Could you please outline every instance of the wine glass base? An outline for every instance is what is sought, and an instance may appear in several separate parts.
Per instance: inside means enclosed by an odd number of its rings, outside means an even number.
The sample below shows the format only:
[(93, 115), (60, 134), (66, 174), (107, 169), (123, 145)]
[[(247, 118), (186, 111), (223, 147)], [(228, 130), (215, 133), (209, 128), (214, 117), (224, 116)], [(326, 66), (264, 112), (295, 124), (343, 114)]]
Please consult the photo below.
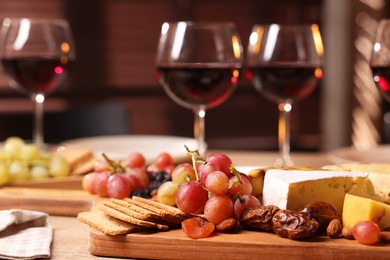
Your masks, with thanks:
[(290, 166), (294, 166), (294, 162), (290, 159), (292, 158), (280, 158), (275, 161), (274, 166), (279, 167)]

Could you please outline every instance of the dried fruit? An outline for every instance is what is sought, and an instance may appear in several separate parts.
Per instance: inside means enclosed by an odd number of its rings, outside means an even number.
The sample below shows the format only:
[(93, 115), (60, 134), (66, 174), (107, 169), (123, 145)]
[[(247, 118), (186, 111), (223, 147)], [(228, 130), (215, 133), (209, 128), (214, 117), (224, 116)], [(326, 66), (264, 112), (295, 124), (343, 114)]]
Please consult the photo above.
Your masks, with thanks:
[(249, 207), (243, 210), (240, 216), (240, 220), (239, 221), (242, 226), (253, 229), (264, 231), (272, 231), (272, 219), (274, 215), (279, 209), (278, 207), (271, 205), (266, 206), (262, 205), (258, 205), (260, 206), (255, 206)]
[(380, 234), (380, 241), (386, 243), (390, 243), (390, 231), (382, 231)]
[(209, 237), (214, 230), (216, 226), (212, 223), (203, 218), (199, 217), (194, 217), (184, 220), (182, 223), (182, 229), (189, 237), (194, 238), (204, 238)]
[(272, 225), (273, 231), (282, 237), (293, 239), (301, 239), (305, 238), (310, 237), (316, 234), (318, 229), (319, 224), (314, 218), (310, 218), (307, 214), (300, 213), (289, 210), (280, 210), (272, 217)]
[(340, 235), (342, 231), (343, 227), (341, 221), (338, 219), (333, 219), (329, 224), (327, 228), (327, 235), (331, 238), (338, 238)]
[(305, 207), (299, 211), (302, 213), (309, 214), (309, 217), (314, 218), (319, 224), (318, 232), (323, 233), (327, 231), (327, 228), (330, 222), (334, 219), (340, 219), (341, 221), (341, 216), (339, 212), (336, 211), (332, 205), (327, 202), (321, 201), (316, 201), (314, 202), (308, 203), (308, 204), (304, 206)]

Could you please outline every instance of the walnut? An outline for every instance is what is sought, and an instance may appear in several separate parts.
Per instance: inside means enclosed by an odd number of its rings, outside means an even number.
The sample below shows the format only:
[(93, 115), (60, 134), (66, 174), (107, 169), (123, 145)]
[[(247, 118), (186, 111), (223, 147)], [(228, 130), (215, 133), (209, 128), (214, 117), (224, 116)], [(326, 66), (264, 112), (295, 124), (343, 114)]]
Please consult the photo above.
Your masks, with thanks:
[(241, 225), (245, 227), (262, 231), (272, 231), (272, 218), (274, 215), (279, 209), (278, 207), (271, 205), (266, 206), (262, 205), (258, 206), (255, 206), (246, 208), (241, 214), (240, 217), (239, 221)]
[(315, 201), (317, 202), (313, 202), (309, 203), (302, 208), (299, 212), (310, 215), (309, 216), (309, 217), (314, 218), (319, 224), (318, 232), (321, 233), (325, 233), (329, 224), (333, 219), (337, 219), (341, 220), (341, 216), (339, 212), (336, 211), (332, 205), (327, 202), (321, 201)]
[(282, 237), (293, 239), (301, 239), (313, 236), (317, 233), (317, 231), (319, 224), (314, 218), (312, 218), (306, 214), (303, 214), (289, 210), (280, 210), (272, 217), (272, 225), (273, 231)]
[(333, 219), (329, 224), (327, 228), (327, 235), (331, 238), (338, 238), (342, 232), (343, 226), (340, 220), (338, 219)]

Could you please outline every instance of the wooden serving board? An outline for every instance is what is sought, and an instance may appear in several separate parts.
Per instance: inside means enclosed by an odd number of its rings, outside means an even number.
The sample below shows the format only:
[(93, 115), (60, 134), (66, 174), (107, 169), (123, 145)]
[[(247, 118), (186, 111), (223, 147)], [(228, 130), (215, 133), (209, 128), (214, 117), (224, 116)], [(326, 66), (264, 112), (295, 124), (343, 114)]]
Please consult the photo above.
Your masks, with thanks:
[(15, 208), (30, 210), (42, 211), (52, 215), (63, 216), (76, 216), (79, 212), (91, 210), (96, 201), (100, 199), (96, 196), (91, 195), (84, 191), (80, 190), (51, 189), (47, 188), (31, 188), (9, 187), (0, 189), (0, 209), (17, 209)]
[(2, 187), (14, 187), (37, 188), (45, 188), (54, 189), (81, 190), (82, 188), (82, 180), (83, 176), (65, 176), (67, 177), (45, 178), (47, 179), (34, 180), (19, 182), (9, 183), (4, 185), (0, 185), (0, 189)]
[(383, 243), (373, 246), (360, 245), (357, 241), (342, 238), (338, 239), (331, 239), (326, 236), (318, 236), (308, 240), (297, 241), (279, 237), (277, 234), (244, 230), (231, 233), (217, 233), (212, 237), (201, 239), (190, 239), (181, 229), (164, 232), (148, 233), (136, 233), (119, 236), (109, 236), (95, 230), (91, 230), (89, 236), (89, 250), (91, 254), (99, 256), (156, 259), (276, 259), (343, 259), (389, 259), (390, 251), (390, 244)]

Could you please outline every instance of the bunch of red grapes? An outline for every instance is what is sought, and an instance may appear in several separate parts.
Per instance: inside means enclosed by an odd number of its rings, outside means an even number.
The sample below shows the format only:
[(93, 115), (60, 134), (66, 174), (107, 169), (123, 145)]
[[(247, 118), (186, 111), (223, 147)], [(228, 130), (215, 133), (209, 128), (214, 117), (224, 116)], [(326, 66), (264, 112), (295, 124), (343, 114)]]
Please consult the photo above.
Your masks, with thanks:
[(103, 158), (96, 161), (92, 172), (84, 176), (82, 183), (83, 189), (92, 194), (95, 194), (101, 197), (108, 197), (122, 199), (131, 195), (135, 192), (144, 190), (151, 186), (151, 181), (157, 174), (160, 184), (171, 178), (170, 177), (170, 173), (174, 169), (173, 159), (169, 153), (161, 152), (147, 168), (145, 158), (140, 152), (134, 152), (128, 156), (127, 160), (121, 161), (111, 160), (103, 153)]
[(231, 218), (238, 219), (243, 209), (250, 206), (260, 205), (260, 201), (255, 196), (251, 195), (252, 189), (252, 185), (247, 175), (238, 172), (233, 166), (232, 161), (226, 154), (220, 153), (213, 153), (204, 159), (197, 156), (196, 152), (192, 152), (193, 164), (185, 163), (180, 164), (172, 171), (172, 180), (163, 184), (158, 191), (157, 197), (160, 202), (170, 205), (175, 205), (183, 212), (189, 214), (199, 214), (203, 213), (205, 218), (210, 222), (217, 225)]

